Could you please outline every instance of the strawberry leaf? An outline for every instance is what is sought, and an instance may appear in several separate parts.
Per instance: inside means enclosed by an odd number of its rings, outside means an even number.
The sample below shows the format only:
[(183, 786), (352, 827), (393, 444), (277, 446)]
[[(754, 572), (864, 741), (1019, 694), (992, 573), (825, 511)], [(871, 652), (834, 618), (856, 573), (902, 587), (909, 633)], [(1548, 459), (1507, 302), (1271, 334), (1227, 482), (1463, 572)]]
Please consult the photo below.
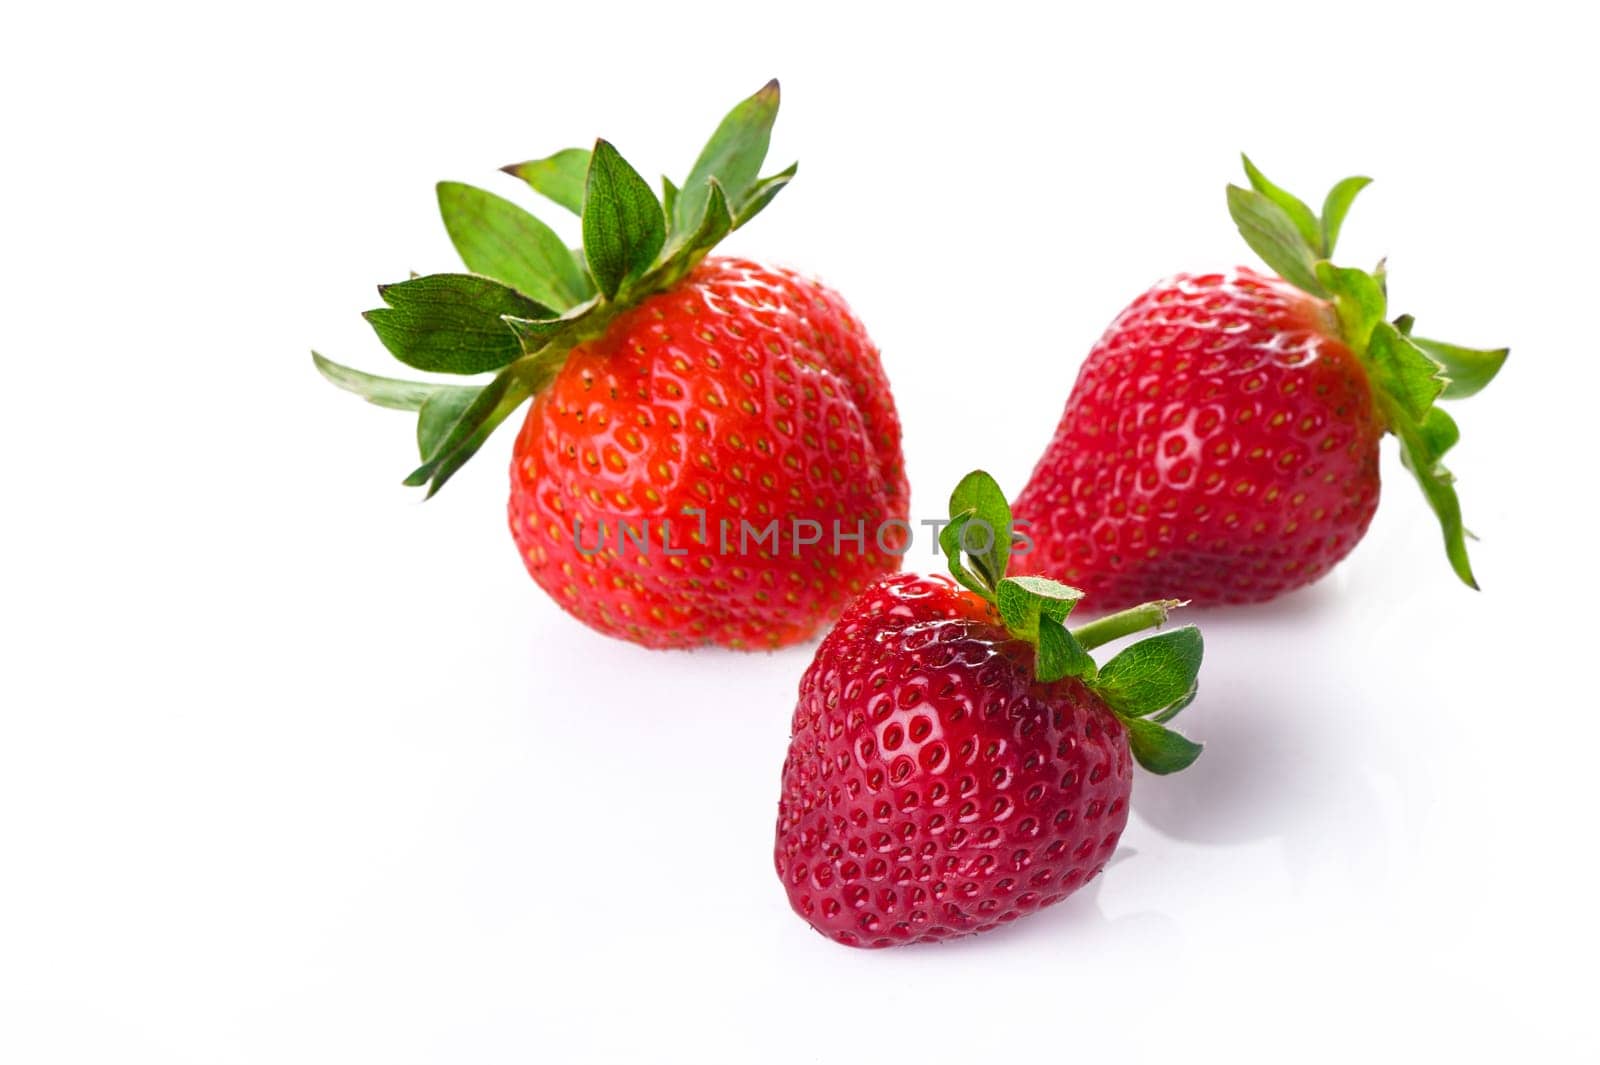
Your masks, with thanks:
[(520, 342), (525, 354), (535, 354), (566, 338), (578, 328), (578, 324), (591, 315), (594, 305), (589, 303), (574, 309), (566, 315), (554, 318), (533, 319), (505, 316), (503, 320)]
[(771, 132), (780, 104), (779, 84), (775, 78), (753, 95), (737, 104), (724, 118), (700, 154), (677, 196), (673, 211), (673, 228), (677, 231), (686, 231), (699, 226), (701, 217), (709, 199), (707, 180), (714, 178), (719, 182), (729, 203), (741, 207), (750, 188), (755, 182), (768, 150)]
[(367, 374), (335, 363), (313, 352), (313, 359), (319, 371), (332, 383), (356, 394), (381, 407), (418, 412), (417, 438), (421, 457), (427, 460), (445, 434), (481, 391), (481, 386), (454, 385), (404, 381)]
[(683, 238), (682, 249), (689, 254), (698, 256), (712, 248), (730, 232), (734, 223), (720, 183), (713, 179), (708, 179), (708, 198), (697, 229)]
[(1423, 343), (1436, 349), (1449, 348), (1444, 354), (1462, 367), (1470, 392), (1482, 387), (1504, 361), (1505, 352), (1478, 352), (1414, 339), (1407, 335), (1411, 319), (1404, 315), (1395, 323), (1381, 322), (1374, 330), (1365, 356), (1387, 428), (1400, 440), (1402, 460), (1417, 482), (1440, 523), (1447, 555), (1455, 573), (1468, 587), (1477, 588), (1466, 545), (1467, 536), (1452, 473), (1442, 464), (1442, 456), (1459, 441), (1459, 430), (1452, 418), (1434, 404), (1436, 400), (1449, 394), (1448, 367), (1435, 359)]
[(1042, 616), (1038, 621), (1035, 666), (1035, 675), (1040, 682), (1049, 683), (1070, 676), (1092, 679), (1097, 671), (1094, 660), (1060, 621)]
[(1130, 750), (1137, 762), (1148, 771), (1161, 776), (1185, 769), (1196, 760), (1202, 751), (1202, 746), (1154, 721), (1137, 718), (1124, 720), (1128, 733)]
[(1012, 634), (1024, 639), (1036, 639), (1042, 605), (1037, 597), (1026, 590), (1011, 577), (1000, 582), (995, 590), (996, 604), (1002, 620), (1006, 627)]
[(585, 257), (597, 286), (608, 299), (616, 297), (624, 282), (640, 276), (651, 266), (664, 244), (666, 228), (661, 208), (650, 187), (607, 141), (598, 140), (592, 154), (587, 175), (582, 224)]
[(1145, 720), (1162, 723), (1170, 720), (1193, 703), (1198, 694), (1199, 687), (1197, 682), (1181, 699), (1164, 709), (1148, 716)]
[(1325, 200), (1321, 217), (1320, 256), (1328, 259), (1333, 254), (1345, 218), (1357, 195), (1372, 182), (1370, 178), (1357, 176), (1342, 180), (1331, 189)]
[(563, 241), (549, 227), (519, 206), (491, 193), (462, 183), (442, 182), (436, 187), (440, 210), (450, 238), (470, 271), (500, 281), (555, 310), (563, 310), (585, 299), (586, 282)]
[(1391, 323), (1380, 321), (1373, 329), (1366, 347), (1367, 358), (1381, 391), (1387, 395), (1409, 420), (1421, 421), (1445, 388), (1444, 369)]
[(1427, 452), (1437, 460), (1459, 443), (1460, 435), (1459, 429), (1454, 421), (1446, 412), (1439, 408), (1433, 408), (1419, 427), (1419, 434)]
[[(1471, 569), (1460, 505), (1451, 472), (1442, 464), (1442, 456), (1459, 441), (1459, 430), (1453, 419), (1433, 403), (1448, 392), (1447, 368), (1430, 356), (1421, 345), (1406, 334), (1411, 320), (1404, 316), (1395, 324), (1383, 322), (1374, 329), (1367, 353), (1368, 364), (1377, 386), (1377, 398), (1388, 428), (1400, 440), (1402, 461), (1417, 481), (1439, 521), (1449, 562), (1460, 579), (1475, 590), (1478, 585)], [(1470, 376), (1472, 356), (1481, 356), (1481, 362), (1495, 364), (1481, 367), (1485, 383), (1504, 359), (1504, 353), (1471, 352), (1465, 364)]]
[(1402, 459), (1417, 481), (1440, 523), (1447, 554), (1453, 569), (1463, 582), (1476, 590), (1478, 585), (1472, 571), (1465, 541), (1467, 535), (1462, 519), (1459, 499), (1454, 486), (1454, 477), (1441, 461), (1442, 456), (1459, 438), (1459, 432), (1453, 420), (1441, 408), (1431, 408), (1420, 423), (1397, 418), (1390, 426), (1400, 440)]
[(661, 201), (665, 216), (670, 220), (674, 217), (676, 201), (680, 190), (667, 176), (662, 175), (662, 196)]
[(1319, 252), (1322, 242), (1322, 227), (1317, 217), (1305, 203), (1285, 190), (1270, 182), (1251, 161), (1247, 155), (1241, 154), (1243, 165), (1252, 188), (1279, 207), (1294, 225), (1306, 247)]
[(950, 498), (949, 509), (952, 516), (970, 511), (970, 516), (962, 524), (958, 541), (962, 550), (970, 557), (987, 587), (993, 589), (1005, 575), (1011, 550), (1011, 510), (1003, 491), (989, 474), (980, 470), (969, 474), (958, 483)]
[(733, 228), (741, 227), (768, 205), (771, 201), (797, 174), (798, 163), (794, 163), (784, 170), (759, 180), (751, 188), (743, 203), (739, 205)]
[(1042, 576), (1022, 576), (1006, 578), (999, 583), (1002, 591), (1008, 586), (1015, 590), (1014, 600), (1017, 594), (1027, 596), (1032, 602), (1028, 609), (1037, 610), (1039, 614), (1059, 622), (1064, 621), (1084, 595), (1080, 590)]
[(417, 428), (417, 441), (421, 459), (425, 462), (434, 456), (452, 428), (457, 424), (464, 413), (477, 399), (482, 390), (482, 386), (453, 386), (437, 391), (426, 400), (419, 409)]
[(587, 172), (590, 164), (590, 151), (572, 147), (545, 158), (501, 167), (502, 171), (521, 179), (536, 191), (575, 214), (582, 216)]
[(1319, 280), (1330, 293), (1340, 320), (1341, 334), (1353, 351), (1365, 350), (1373, 330), (1386, 314), (1387, 303), (1385, 294), (1379, 281), (1366, 271), (1338, 267), (1327, 261), (1320, 261), (1314, 267)]
[(1125, 648), (1101, 669), (1095, 687), (1121, 717), (1140, 718), (1165, 710), (1186, 697), (1194, 690), (1203, 654), (1203, 639), (1195, 626), (1185, 626), (1146, 638)]
[(1061, 624), (1082, 597), (1081, 591), (1042, 577), (1009, 577), (1001, 580), (995, 588), (995, 602), (1004, 624), (1013, 635), (1030, 642), (1038, 642), (1042, 620)]
[(502, 315), (541, 319), (553, 315), (551, 310), (504, 285), (490, 279), (464, 274), (435, 274), (380, 287), (380, 294), (389, 307), (366, 312), (365, 316), (384, 345), (400, 362), (425, 371), (469, 375), (503, 368), (521, 354), (520, 343), (501, 320)]
[[(470, 402), (463, 405), (453, 420), (447, 420), (454, 404), (439, 409), (436, 424), (430, 425), (426, 435), (424, 463), (404, 480), (408, 486), (428, 486), (427, 496), (431, 497), (480, 447), (497, 426), (526, 400), (533, 390), (526, 378), (514, 368), (508, 368), (477, 390)], [(419, 443), (424, 435), (419, 418)]]
[(950, 522), (940, 530), (939, 543), (951, 574), (961, 585), (978, 594), (987, 600), (993, 601), (995, 594), (993, 589), (965, 565), (963, 542), (966, 524), (975, 516), (975, 511), (970, 509), (959, 513), (953, 513)]
[(1414, 344), (1443, 367), (1447, 381), (1440, 398), (1449, 399), (1466, 398), (1482, 390), (1500, 371), (1509, 353), (1508, 349), (1472, 349), (1418, 337), (1410, 337)]
[(375, 405), (389, 409), (408, 411), (418, 411), (431, 396), (442, 390), (476, 391), (473, 387), (408, 381), (368, 374), (336, 363), (312, 351), (314, 364), (323, 377), (340, 388), (362, 397)]
[(1307, 292), (1325, 299), (1328, 294), (1315, 276), (1313, 251), (1283, 208), (1258, 191), (1228, 185), (1227, 190), (1228, 208), (1235, 223), (1246, 242), (1268, 266), (1286, 280)]

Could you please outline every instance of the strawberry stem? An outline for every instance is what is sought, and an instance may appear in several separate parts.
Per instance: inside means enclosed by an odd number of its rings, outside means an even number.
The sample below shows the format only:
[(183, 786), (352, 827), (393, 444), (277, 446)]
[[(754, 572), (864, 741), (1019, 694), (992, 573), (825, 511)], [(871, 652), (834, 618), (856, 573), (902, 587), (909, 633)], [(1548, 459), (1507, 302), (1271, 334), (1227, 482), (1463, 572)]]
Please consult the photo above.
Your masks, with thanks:
[(1184, 605), (1180, 600), (1159, 600), (1144, 603), (1106, 616), (1073, 628), (1070, 633), (1085, 650), (1090, 650), (1120, 638), (1165, 623), (1171, 610)]

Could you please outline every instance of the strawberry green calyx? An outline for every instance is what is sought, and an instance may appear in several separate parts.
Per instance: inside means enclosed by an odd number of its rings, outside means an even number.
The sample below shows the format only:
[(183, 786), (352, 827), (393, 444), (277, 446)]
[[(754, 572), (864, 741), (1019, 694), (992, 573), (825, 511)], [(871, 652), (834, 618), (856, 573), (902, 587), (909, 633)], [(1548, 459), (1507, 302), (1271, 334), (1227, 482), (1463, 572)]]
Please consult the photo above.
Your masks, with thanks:
[(422, 462), (404, 481), (432, 495), (471, 457), (499, 424), (552, 381), (575, 346), (602, 336), (617, 314), (684, 279), (720, 240), (758, 214), (794, 176), (797, 166), (760, 178), (779, 104), (776, 79), (734, 108), (718, 126), (681, 187), (664, 178), (662, 199), (607, 140), (503, 169), (579, 217), (584, 246), (570, 250), (549, 226), (513, 203), (470, 185), (448, 182), (438, 185), (438, 203), (448, 234), (469, 272), (416, 277), (378, 289), (386, 305), (365, 315), (385, 347), (403, 364), (429, 373), (494, 377), (468, 384), (401, 380), (357, 371), (313, 354), (316, 367), (330, 382), (381, 406), (418, 413), (417, 439)]
[(1503, 366), (1509, 349), (1473, 349), (1412, 336), (1409, 314), (1389, 320), (1383, 264), (1371, 272), (1333, 265), (1331, 258), (1343, 221), (1356, 196), (1371, 180), (1363, 177), (1345, 178), (1327, 196), (1320, 216), (1294, 196), (1268, 181), (1246, 156), (1243, 161), (1250, 188), (1227, 186), (1228, 209), (1246, 243), (1286, 281), (1333, 306), (1342, 340), (1361, 363), (1386, 427), (1399, 439), (1403, 459), (1441, 524), (1446, 552), (1454, 571), (1462, 581), (1476, 590), (1453, 476), (1441, 460), (1460, 437), (1454, 421), (1435, 401), (1469, 397), (1484, 388)]
[(1012, 546), (1012, 517), (1005, 495), (990, 474), (978, 469), (964, 477), (950, 497), (950, 521), (940, 533), (940, 544), (952, 575), (960, 584), (992, 605), (1010, 636), (1034, 646), (1034, 675), (1043, 684), (1074, 677), (1096, 693), (1127, 727), (1131, 753), (1146, 770), (1163, 775), (1188, 767), (1203, 748), (1165, 725), (1195, 698), (1204, 641), (1194, 625), (1164, 631), (1129, 645), (1101, 667), (1088, 652), (1106, 643), (1163, 624), (1172, 610), (1184, 604), (1174, 600), (1151, 601), (1068, 630), (1064, 622), (1084, 593), (1046, 577), (1005, 577)]

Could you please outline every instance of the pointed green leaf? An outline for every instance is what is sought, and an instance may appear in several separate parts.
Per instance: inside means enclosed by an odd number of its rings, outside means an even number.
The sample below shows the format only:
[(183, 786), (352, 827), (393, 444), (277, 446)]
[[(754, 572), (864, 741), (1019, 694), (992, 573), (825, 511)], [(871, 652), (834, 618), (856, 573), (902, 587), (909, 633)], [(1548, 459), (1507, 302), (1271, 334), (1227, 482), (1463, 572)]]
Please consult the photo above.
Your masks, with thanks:
[(481, 387), (405, 381), (371, 375), (336, 364), (313, 352), (313, 357), (318, 370), (332, 383), (365, 398), (376, 405), (396, 410), (419, 411), (417, 431), (419, 450), (423, 459), (427, 459), (443, 435), (481, 391)]
[(1185, 696), (1165, 709), (1148, 716), (1145, 720), (1162, 723), (1170, 720), (1193, 703), (1198, 694), (1199, 687), (1197, 682)]
[(672, 227), (680, 232), (697, 226), (708, 198), (707, 179), (716, 177), (730, 203), (742, 204), (748, 189), (755, 181), (769, 146), (770, 135), (779, 107), (781, 93), (775, 78), (757, 92), (734, 107), (720, 123), (693, 166), (676, 201)]
[(1327, 293), (1315, 277), (1313, 250), (1304, 240), (1293, 222), (1281, 207), (1259, 192), (1230, 185), (1226, 189), (1229, 212), (1246, 242), (1269, 267), (1290, 283), (1313, 295), (1326, 299)]
[(430, 396), (441, 389), (463, 387), (401, 380), (368, 374), (333, 362), (313, 351), (314, 363), (319, 372), (334, 385), (359, 396), (378, 406), (390, 409), (412, 411), (418, 410)]
[(1400, 440), (1404, 464), (1413, 474), (1440, 523), (1448, 557), (1453, 570), (1464, 583), (1477, 590), (1478, 586), (1472, 571), (1466, 545), (1466, 533), (1452, 474), (1440, 461), (1443, 454), (1460, 436), (1454, 422), (1441, 408), (1432, 407), (1420, 423), (1404, 419), (1391, 419), (1390, 428)]
[(650, 267), (664, 244), (666, 231), (663, 213), (650, 187), (607, 141), (597, 140), (588, 171), (582, 223), (585, 256), (596, 285), (607, 298), (614, 298), (625, 281), (638, 276)]
[(587, 301), (596, 295), (598, 290), (588, 272), (588, 268), (583, 249), (579, 248), (569, 248), (568, 253), (581, 283), (582, 300)]
[(675, 215), (675, 208), (677, 197), (679, 193), (678, 187), (668, 177), (662, 175), (662, 201), (664, 215), (670, 221)]
[(1367, 358), (1376, 384), (1386, 398), (1399, 407), (1405, 420), (1420, 422), (1445, 388), (1444, 369), (1391, 323), (1380, 321), (1373, 329), (1367, 347)]
[(462, 183), (442, 182), (436, 187), (441, 214), (450, 238), (470, 271), (499, 281), (554, 309), (563, 310), (582, 300), (585, 282), (564, 243), (548, 226), (518, 206), (492, 193)]
[(1364, 350), (1372, 331), (1386, 314), (1386, 297), (1380, 282), (1370, 274), (1358, 269), (1338, 267), (1324, 260), (1315, 264), (1315, 271), (1319, 281), (1331, 295), (1340, 320), (1341, 331), (1346, 342), (1354, 351)]
[(1326, 197), (1321, 216), (1321, 229), (1320, 254), (1323, 259), (1331, 257), (1336, 247), (1345, 217), (1358, 194), (1370, 183), (1372, 179), (1358, 176), (1345, 179), (1336, 184)]
[(1188, 695), (1195, 686), (1203, 654), (1203, 639), (1195, 626), (1185, 626), (1146, 638), (1125, 648), (1100, 670), (1096, 688), (1118, 714), (1127, 717), (1142, 717), (1164, 710)]
[(424, 402), (419, 411), (417, 426), (417, 440), (420, 458), (425, 462), (432, 458), (445, 438), (464, 413), (477, 399), (482, 390), (482, 386), (450, 386), (435, 393)]
[[(532, 391), (526, 379), (514, 369), (506, 369), (482, 387), (453, 420), (447, 422), (449, 409), (440, 409), (436, 423), (428, 427), (424, 448), (431, 444), (425, 462), (404, 481), (409, 486), (428, 485), (427, 497), (431, 498), (478, 449), (493, 431), (528, 398)], [(419, 418), (419, 443), (424, 436)]]
[(1066, 676), (1092, 677), (1095, 671), (1095, 664), (1087, 651), (1062, 623), (1083, 594), (1077, 590), (1043, 577), (1003, 578), (995, 588), (995, 601), (1004, 624), (1013, 636), (1034, 644), (1036, 648), (1035, 676), (1042, 682), (1050, 682)]
[(398, 360), (423, 371), (459, 374), (474, 374), (499, 369), (521, 355), (520, 343), (501, 319), (503, 315), (528, 318), (549, 318), (555, 312), (494, 280), (466, 274), (435, 274), (381, 287), (378, 292), (390, 306), (366, 312), (365, 317), (386, 347)]
[(1411, 341), (1442, 366), (1448, 379), (1440, 398), (1451, 399), (1466, 398), (1482, 390), (1500, 371), (1509, 353), (1509, 349), (1473, 349), (1413, 336)]
[(1464, 349), (1410, 336), (1411, 316), (1402, 316), (1375, 329), (1368, 355), (1378, 399), (1388, 428), (1400, 440), (1402, 460), (1414, 476), (1439, 521), (1448, 557), (1455, 573), (1468, 587), (1477, 588), (1466, 546), (1467, 537), (1451, 472), (1442, 464), (1442, 457), (1459, 441), (1459, 429), (1449, 416), (1432, 401), (1450, 395), (1449, 363), (1454, 363), (1464, 382), (1455, 395), (1469, 395), (1484, 386), (1504, 361), (1505, 353)]
[(734, 225), (736, 229), (745, 224), (767, 206), (772, 200), (796, 175), (798, 168), (797, 161), (784, 170), (759, 180), (750, 189), (743, 202), (736, 207), (736, 216)]
[(1082, 598), (1084, 593), (1078, 589), (1041, 576), (1021, 576), (1004, 579), (1000, 585), (1010, 584), (1038, 600), (1041, 614), (1063, 622)]
[(996, 603), (1003, 622), (1011, 633), (1021, 639), (1038, 642), (1041, 618), (1061, 624), (1082, 597), (1081, 591), (1046, 578), (1029, 576), (1002, 579), (995, 588)]
[(1160, 775), (1170, 774), (1186, 768), (1196, 760), (1202, 751), (1202, 745), (1194, 742), (1156, 722), (1136, 718), (1123, 721), (1128, 730), (1130, 750), (1137, 762), (1148, 771)]
[[(1300, 235), (1306, 246), (1314, 251), (1321, 249), (1322, 231), (1318, 218), (1304, 202), (1271, 182), (1255, 167), (1248, 156), (1241, 154), (1243, 165), (1252, 188), (1282, 209)], [(1325, 252), (1318, 257), (1327, 257)]]
[(535, 190), (580, 217), (583, 211), (585, 183), (590, 161), (590, 151), (571, 147), (546, 158), (510, 165), (500, 168), (505, 172), (523, 180)]
[(963, 524), (960, 543), (987, 586), (993, 588), (1006, 573), (1011, 550), (1011, 510), (1004, 494), (991, 475), (980, 469), (965, 476), (950, 496), (949, 510), (952, 515), (972, 511), (972, 517)]
[(1003, 622), (1008, 630), (1014, 635), (1025, 640), (1036, 641), (1042, 604), (1039, 598), (1024, 588), (1013, 579), (1009, 578), (1001, 581), (995, 590), (997, 607)]
[(691, 255), (703, 255), (723, 239), (732, 228), (733, 220), (720, 184), (713, 179), (709, 183), (708, 198), (698, 228), (684, 239), (683, 246)]
[(1418, 434), (1427, 454), (1437, 462), (1460, 441), (1460, 431), (1453, 418), (1440, 408), (1436, 407), (1431, 409), (1418, 427)]
[(977, 593), (987, 600), (994, 601), (995, 594), (992, 588), (966, 566), (964, 550), (962, 544), (967, 524), (977, 513), (970, 509), (960, 513), (952, 513), (950, 522), (940, 531), (939, 542), (951, 575), (963, 586)]
[(556, 318), (531, 319), (508, 316), (503, 320), (518, 339), (525, 354), (536, 353), (556, 339), (572, 332), (577, 321), (581, 320), (592, 305)]
[(1095, 676), (1096, 666), (1091, 656), (1059, 621), (1048, 617), (1041, 617), (1038, 622), (1038, 636), (1035, 667), (1035, 675), (1040, 682), (1049, 683), (1070, 676), (1088, 679)]

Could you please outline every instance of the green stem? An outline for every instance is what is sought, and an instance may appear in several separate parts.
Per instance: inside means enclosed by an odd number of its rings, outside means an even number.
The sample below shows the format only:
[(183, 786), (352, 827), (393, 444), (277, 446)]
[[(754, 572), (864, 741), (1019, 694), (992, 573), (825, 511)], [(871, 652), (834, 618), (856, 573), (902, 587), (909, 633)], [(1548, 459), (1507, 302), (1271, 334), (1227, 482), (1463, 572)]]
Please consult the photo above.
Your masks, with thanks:
[(1127, 635), (1164, 623), (1171, 610), (1184, 605), (1180, 600), (1159, 600), (1145, 603), (1095, 620), (1072, 629), (1071, 633), (1085, 650), (1090, 650)]

